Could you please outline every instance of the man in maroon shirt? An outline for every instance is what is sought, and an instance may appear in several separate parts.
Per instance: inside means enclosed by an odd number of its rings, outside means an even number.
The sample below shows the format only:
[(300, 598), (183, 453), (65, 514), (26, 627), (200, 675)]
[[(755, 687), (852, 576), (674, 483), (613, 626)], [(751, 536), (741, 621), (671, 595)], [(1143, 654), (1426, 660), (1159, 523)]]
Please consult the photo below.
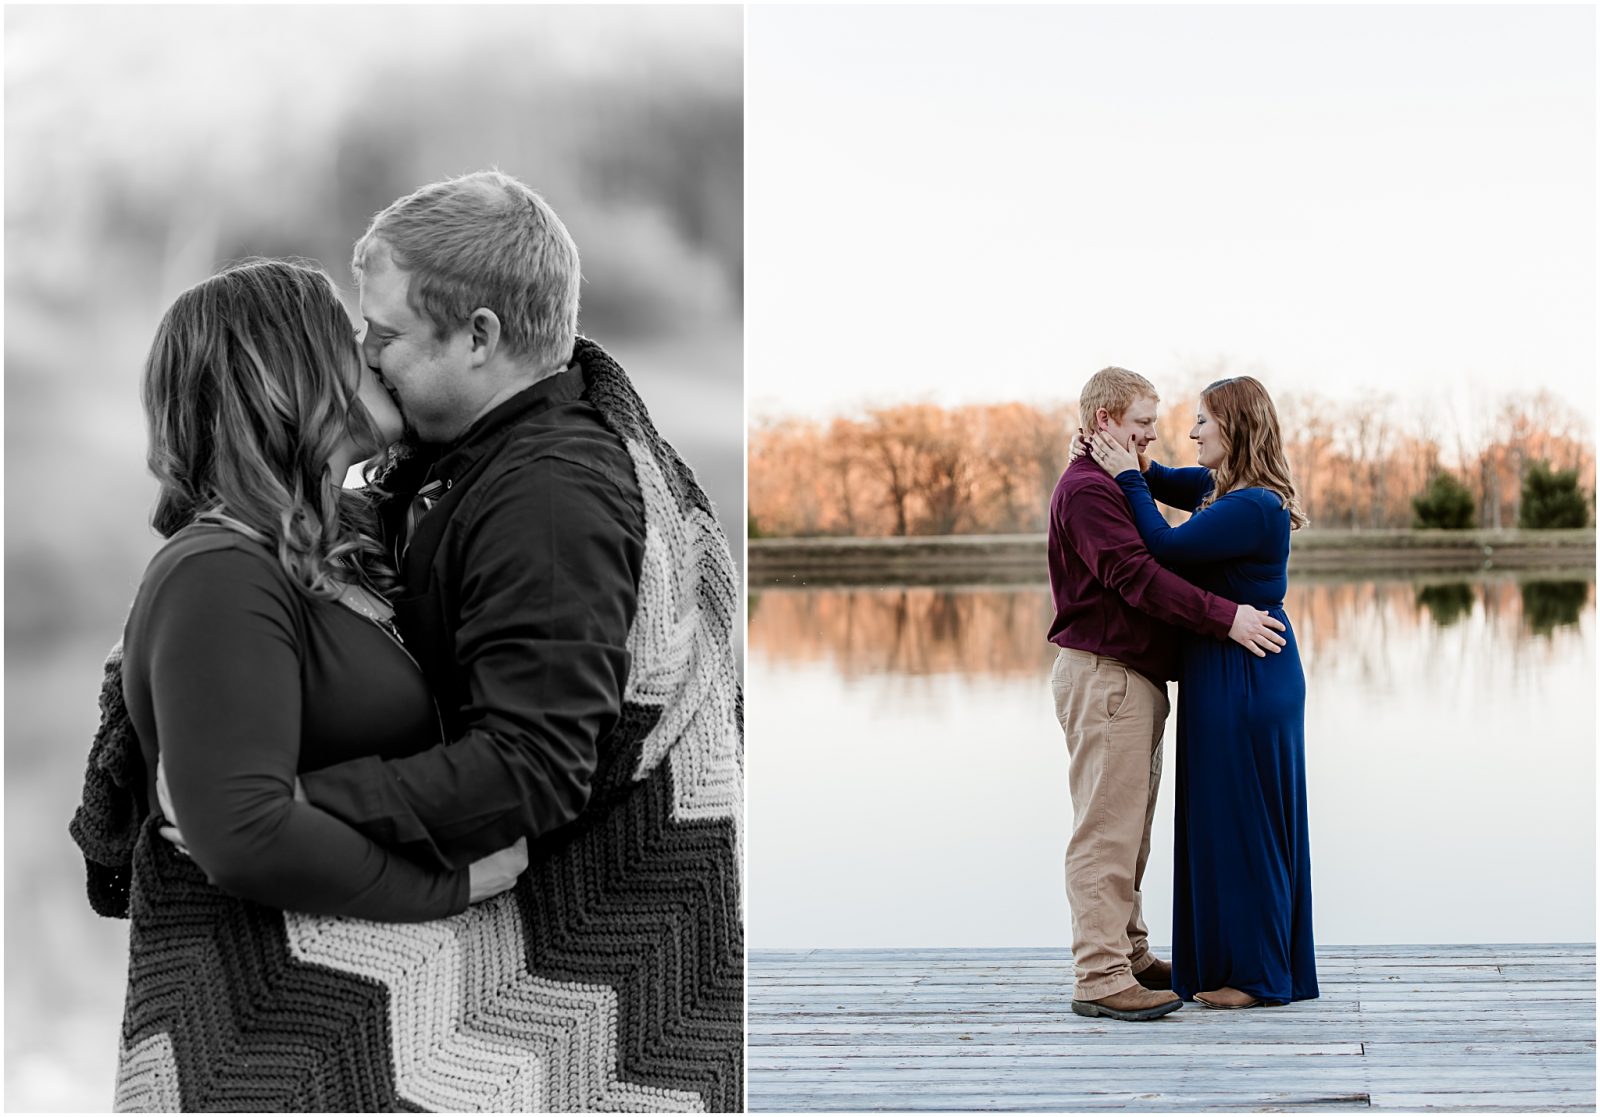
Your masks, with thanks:
[[(1149, 952), (1140, 896), (1162, 766), (1162, 736), (1169, 705), (1165, 683), (1178, 676), (1180, 627), (1210, 637), (1232, 639), (1262, 656), (1283, 647), (1282, 624), (1265, 613), (1203, 591), (1160, 566), (1144, 546), (1120, 487), (1086, 454), (1068, 466), (1053, 492), (1048, 531), (1048, 565), (1056, 615), (1048, 639), (1060, 648), (1051, 679), (1057, 715), (1066, 737), (1075, 822), (1066, 857), (1066, 882), (1073, 923), (1074, 1013), (1125, 1020), (1150, 1020), (1179, 1008), (1182, 1002), (1171, 990), (1171, 966)], [(1159, 397), (1146, 378), (1114, 366), (1099, 371), (1083, 386), (1079, 410), (1086, 431), (1102, 430), (1139, 453), (1154, 440)]]

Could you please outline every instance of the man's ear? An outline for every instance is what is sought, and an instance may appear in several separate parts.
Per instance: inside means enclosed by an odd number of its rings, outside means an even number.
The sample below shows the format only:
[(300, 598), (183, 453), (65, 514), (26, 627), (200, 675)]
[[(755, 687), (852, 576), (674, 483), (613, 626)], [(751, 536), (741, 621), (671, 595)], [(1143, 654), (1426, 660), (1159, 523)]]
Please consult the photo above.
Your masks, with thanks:
[(1110, 420), (1109, 412), (1105, 407), (1096, 408), (1094, 419), (1094, 430), (1099, 431), (1107, 430)]
[(497, 351), (501, 335), (501, 325), (496, 314), (488, 308), (481, 307), (473, 311), (469, 323), (471, 351), (470, 357), (473, 365), (482, 365), (492, 358)]

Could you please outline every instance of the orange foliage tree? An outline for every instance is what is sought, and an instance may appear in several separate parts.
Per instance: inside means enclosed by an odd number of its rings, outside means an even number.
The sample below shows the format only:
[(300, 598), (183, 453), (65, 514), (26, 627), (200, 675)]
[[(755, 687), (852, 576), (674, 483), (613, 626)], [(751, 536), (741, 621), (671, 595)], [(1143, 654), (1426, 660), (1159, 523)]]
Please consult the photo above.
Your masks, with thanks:
[[(768, 420), (752, 428), (749, 447), (749, 508), (756, 530), (767, 536), (880, 536), (1035, 533), (1045, 530), (1050, 494), (1064, 466), (1077, 421), (1075, 404), (994, 403), (945, 408), (925, 402), (875, 408), (824, 422), (794, 419)], [(1487, 402), (1479, 425), (1486, 433), (1473, 441), (1460, 423), (1382, 395), (1339, 404), (1315, 394), (1287, 394), (1277, 401), (1285, 444), (1299, 495), (1313, 527), (1361, 530), (1409, 527), (1412, 500), (1439, 471), (1450, 468), (1476, 497), (1480, 527), (1509, 527), (1517, 523), (1523, 479), (1535, 461), (1578, 471), (1582, 487), (1594, 494), (1595, 452), (1581, 416), (1548, 392)], [(1167, 464), (1193, 464), (1188, 432), (1192, 425), (1198, 389), (1163, 398), (1153, 456)]]

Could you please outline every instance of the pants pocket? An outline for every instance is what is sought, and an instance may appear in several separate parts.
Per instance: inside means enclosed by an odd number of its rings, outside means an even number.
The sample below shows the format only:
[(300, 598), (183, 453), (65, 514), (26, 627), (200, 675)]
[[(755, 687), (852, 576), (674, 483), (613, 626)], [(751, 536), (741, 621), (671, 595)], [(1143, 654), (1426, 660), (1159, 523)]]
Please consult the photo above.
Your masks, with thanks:
[(1128, 668), (1118, 667), (1105, 672), (1108, 720), (1115, 720), (1126, 704), (1129, 688)]

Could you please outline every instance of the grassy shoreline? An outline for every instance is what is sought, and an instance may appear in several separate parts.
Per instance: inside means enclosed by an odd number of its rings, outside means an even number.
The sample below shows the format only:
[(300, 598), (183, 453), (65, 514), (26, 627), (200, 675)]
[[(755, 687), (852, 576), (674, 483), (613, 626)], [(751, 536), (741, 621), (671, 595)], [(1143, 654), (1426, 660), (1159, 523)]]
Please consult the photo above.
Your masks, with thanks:
[[(796, 582), (844, 584), (888, 580), (1006, 582), (1044, 577), (1046, 538), (1043, 533), (1016, 535), (923, 536), (883, 538), (754, 539), (747, 546), (751, 587)], [(1390, 572), (1579, 571), (1596, 566), (1595, 531), (1591, 529), (1548, 531), (1431, 531), (1409, 530), (1343, 531), (1309, 529), (1294, 534), (1290, 560), (1291, 573), (1381, 574)]]

